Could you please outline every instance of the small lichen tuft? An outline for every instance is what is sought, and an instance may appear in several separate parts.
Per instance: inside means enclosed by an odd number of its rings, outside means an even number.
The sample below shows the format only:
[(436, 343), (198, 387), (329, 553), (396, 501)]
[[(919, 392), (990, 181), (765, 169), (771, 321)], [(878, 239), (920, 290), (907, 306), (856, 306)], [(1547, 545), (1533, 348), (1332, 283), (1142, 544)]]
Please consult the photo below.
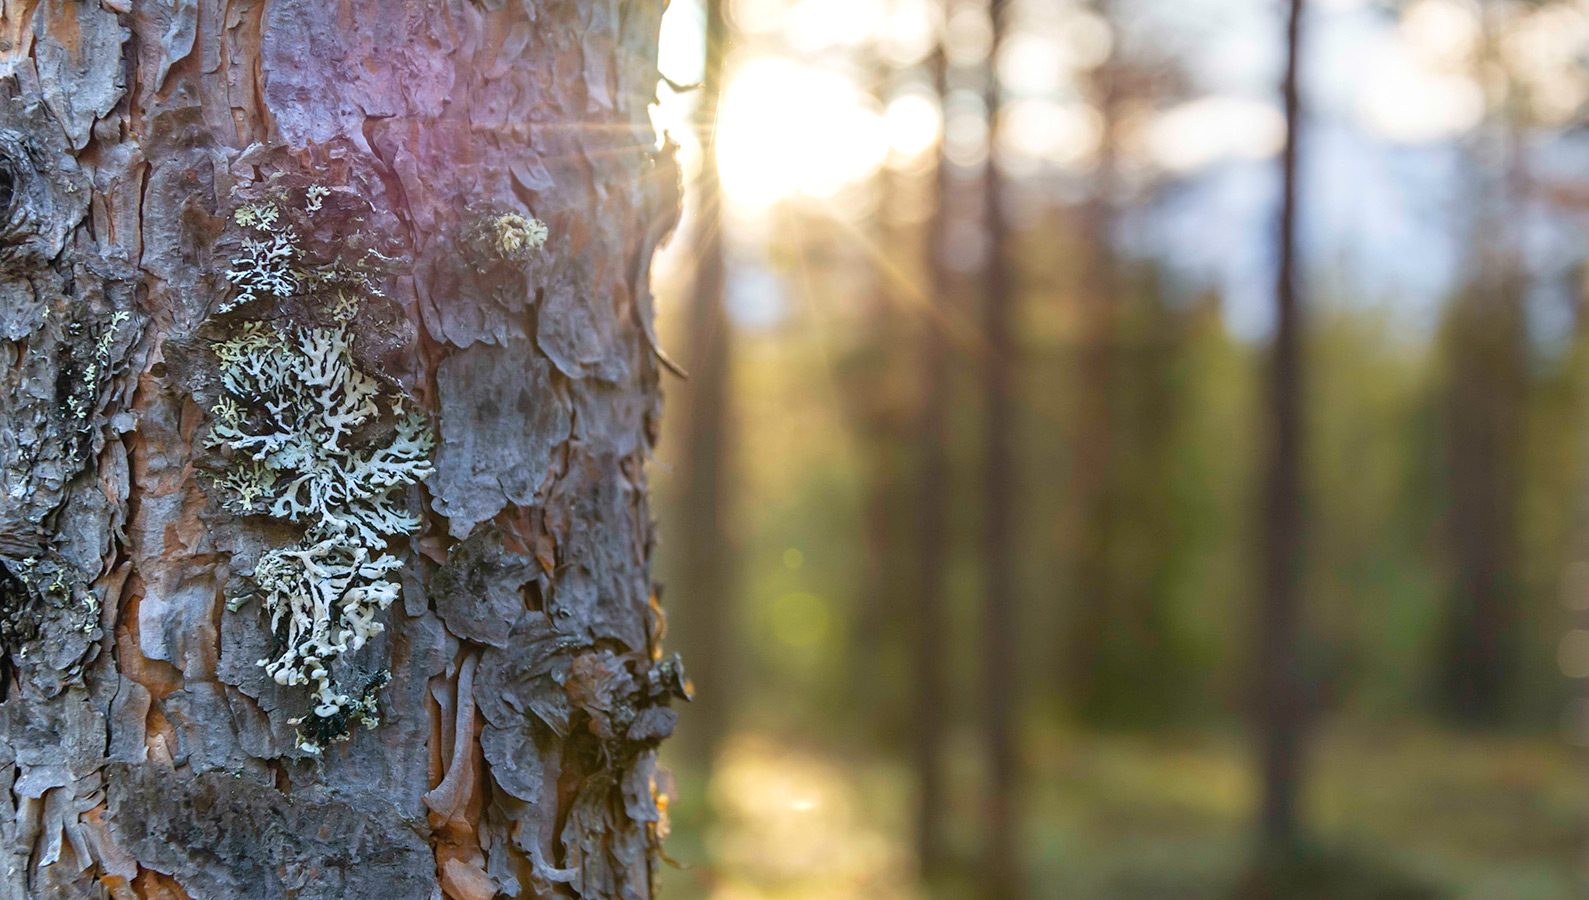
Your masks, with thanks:
[[(76, 422), (80, 431), (89, 429), (89, 419), (98, 404), (104, 382), (111, 372), (113, 348), (122, 326), (132, 315), (126, 310), (116, 310), (94, 336), (93, 350), (88, 359), (80, 361), (81, 365), (64, 367), (61, 373), (65, 408)], [(88, 325), (73, 320), (65, 325), (63, 331), (68, 337), (76, 338), (92, 332)]]
[(266, 203), (258, 204), (245, 204), (234, 211), (233, 218), (238, 225), (259, 230), (268, 230), (273, 227), (280, 217), (280, 211), (274, 204)]
[(505, 213), (484, 221), (476, 242), (483, 243), (490, 253), (500, 259), (514, 261), (525, 261), (545, 244), (549, 234), (547, 226), (540, 221), (517, 213)]
[(46, 601), (57, 609), (78, 609), (75, 629), (89, 634), (98, 626), (100, 611), (99, 600), (92, 591), (75, 579), (68, 577), (68, 566), (56, 556), (46, 555), (26, 558), (0, 567), (12, 583), (8, 591), (6, 585), (0, 583), (0, 644), (11, 647), (21, 640), (29, 640), (38, 633), (37, 604), (29, 602), (29, 598)]
[(19, 570), (14, 572), (6, 565), (0, 563), (0, 647), (7, 651), (20, 649), (21, 645), (37, 636), (39, 629), (38, 616), (34, 594), (30, 587), (28, 568), (34, 561), (26, 560), (15, 567)]
[(306, 200), (305, 209), (311, 212), (319, 211), (322, 207), (323, 201), (330, 193), (330, 189), (322, 185), (312, 184), (305, 189), (305, 196)]

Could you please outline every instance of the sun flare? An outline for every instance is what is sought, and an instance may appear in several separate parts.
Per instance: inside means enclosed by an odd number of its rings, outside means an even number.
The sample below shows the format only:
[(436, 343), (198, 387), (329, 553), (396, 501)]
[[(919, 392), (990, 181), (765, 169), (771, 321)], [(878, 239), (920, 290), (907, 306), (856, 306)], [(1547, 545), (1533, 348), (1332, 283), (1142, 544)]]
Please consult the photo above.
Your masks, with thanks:
[(879, 105), (841, 73), (780, 58), (763, 56), (735, 68), (727, 81), (718, 126), (717, 161), (723, 191), (732, 204), (757, 210), (789, 197), (832, 198), (847, 186), (864, 180), (881, 166), (889, 151), (889, 137)]

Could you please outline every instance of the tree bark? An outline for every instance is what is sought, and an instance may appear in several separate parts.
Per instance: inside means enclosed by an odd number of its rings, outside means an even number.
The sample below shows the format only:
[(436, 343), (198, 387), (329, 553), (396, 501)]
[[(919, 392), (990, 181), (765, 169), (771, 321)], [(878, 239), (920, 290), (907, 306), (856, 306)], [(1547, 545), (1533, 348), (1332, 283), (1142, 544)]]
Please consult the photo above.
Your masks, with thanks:
[(678, 182), (670, 151), (656, 151), (648, 122), (661, 4), (555, 0), (160, 0), (6, 0), (0, 24), (0, 397), (0, 755), (14, 814), (0, 816), (4, 897), (487, 899), (499, 895), (649, 898), (667, 806), (654, 748), (673, 728), (669, 699), (688, 692), (679, 664), (662, 660), (644, 467), (661, 409), (647, 270), (678, 212)]

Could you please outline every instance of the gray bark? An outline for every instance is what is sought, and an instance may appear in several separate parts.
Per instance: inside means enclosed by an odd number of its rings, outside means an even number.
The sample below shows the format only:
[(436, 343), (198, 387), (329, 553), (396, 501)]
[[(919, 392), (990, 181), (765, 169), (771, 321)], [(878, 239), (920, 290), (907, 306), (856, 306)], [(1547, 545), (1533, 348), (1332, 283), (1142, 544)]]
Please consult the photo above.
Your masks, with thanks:
[(669, 700), (686, 692), (681, 668), (661, 655), (644, 466), (661, 407), (647, 278), (652, 252), (676, 220), (679, 183), (670, 151), (656, 151), (645, 108), (653, 95), (660, 4), (611, 0), (0, 0), (0, 776), (12, 787), (0, 812), (1, 897), (233, 898), (649, 897), (667, 809), (654, 749), (673, 727)]

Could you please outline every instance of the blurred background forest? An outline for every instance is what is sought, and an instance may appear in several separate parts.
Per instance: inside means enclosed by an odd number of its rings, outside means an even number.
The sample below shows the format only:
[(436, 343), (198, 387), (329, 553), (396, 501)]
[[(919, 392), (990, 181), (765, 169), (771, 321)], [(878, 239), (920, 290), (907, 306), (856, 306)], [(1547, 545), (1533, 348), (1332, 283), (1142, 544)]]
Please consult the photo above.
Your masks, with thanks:
[(680, 146), (687, 214), (655, 271), (662, 344), (691, 377), (668, 382), (667, 430), (652, 469), (670, 647), (682, 651), (698, 690), (666, 752), (678, 782), (665, 895), (716, 900), (948, 898), (1473, 898), (1527, 900), (1589, 897), (1589, 268), (1589, 1), (1566, 0), (673, 0), (664, 21), (657, 127)]

